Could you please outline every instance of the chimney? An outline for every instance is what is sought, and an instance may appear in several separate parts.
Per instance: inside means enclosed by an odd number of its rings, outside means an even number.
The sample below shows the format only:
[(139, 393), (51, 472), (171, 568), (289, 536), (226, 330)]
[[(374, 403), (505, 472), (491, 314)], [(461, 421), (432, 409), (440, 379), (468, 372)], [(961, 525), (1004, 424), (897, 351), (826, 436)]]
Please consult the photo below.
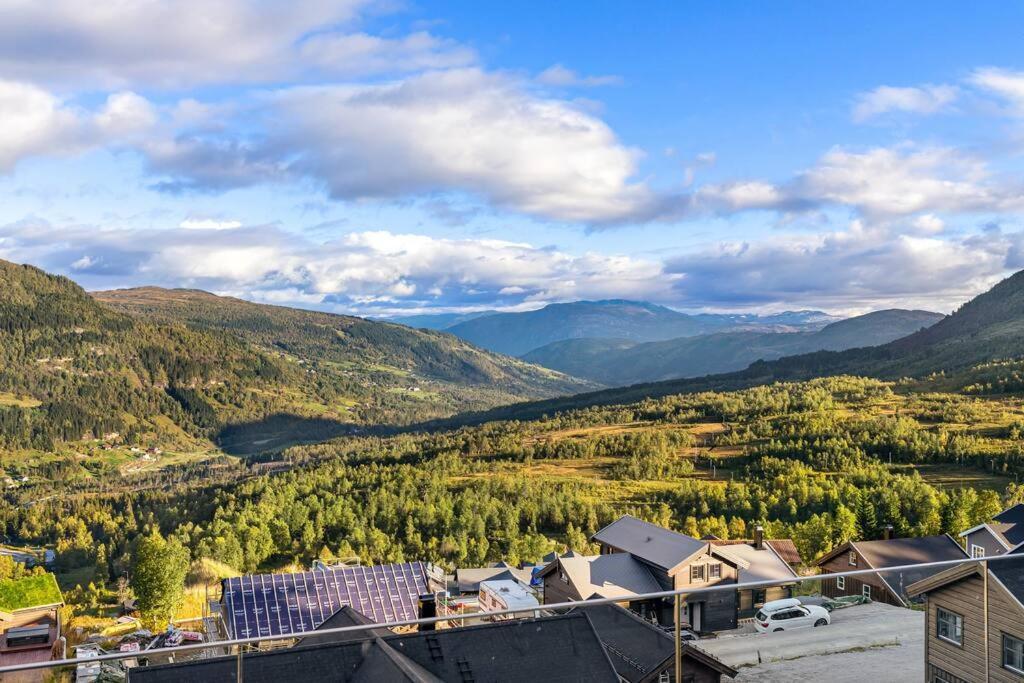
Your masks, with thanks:
[[(431, 618), (437, 616), (437, 603), (435, 594), (425, 594), (419, 596), (418, 603), (418, 614), (419, 618)], [(428, 624), (419, 624), (419, 631), (432, 631), (436, 630), (436, 623), (430, 623)]]
[(884, 526), (883, 532), (883, 536), (884, 540), (891, 540), (893, 537), (893, 532), (894, 528), (892, 524), (888, 524)]
[(755, 527), (754, 538), (754, 546), (756, 550), (763, 550), (764, 533), (763, 526), (758, 525)]

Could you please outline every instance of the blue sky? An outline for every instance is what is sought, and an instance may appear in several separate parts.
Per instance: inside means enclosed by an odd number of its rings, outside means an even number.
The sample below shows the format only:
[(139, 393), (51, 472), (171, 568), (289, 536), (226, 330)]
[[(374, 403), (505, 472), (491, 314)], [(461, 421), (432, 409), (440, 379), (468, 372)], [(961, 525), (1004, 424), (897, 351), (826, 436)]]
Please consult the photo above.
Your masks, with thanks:
[(195, 287), (256, 300), (372, 315), (496, 308), (518, 310), (560, 300), (641, 298), (688, 310), (765, 310), (819, 308), (842, 314), (900, 305), (947, 311), (1024, 264), (1020, 223), (1024, 207), (1024, 56), (1018, 36), (1024, 7), (1011, 3), (834, 3), (612, 3), (328, 2), (160, 1), (96, 7), (71, 0), (35, 5), (0, 0), (0, 258), (39, 265), (95, 289), (148, 284)]

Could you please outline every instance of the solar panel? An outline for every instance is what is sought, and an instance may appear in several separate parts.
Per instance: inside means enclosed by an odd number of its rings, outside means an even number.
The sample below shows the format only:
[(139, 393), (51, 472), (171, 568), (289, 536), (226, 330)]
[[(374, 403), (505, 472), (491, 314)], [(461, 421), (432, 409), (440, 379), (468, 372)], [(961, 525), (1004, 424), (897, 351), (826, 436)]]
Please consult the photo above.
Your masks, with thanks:
[(428, 592), (426, 568), (422, 562), (361, 567), (348, 567), (289, 574), (263, 574), (231, 578), (224, 581), (222, 601), (232, 637), (242, 637), (290, 635), (314, 630), (346, 604), (378, 623), (411, 619), (418, 617), (418, 597)]

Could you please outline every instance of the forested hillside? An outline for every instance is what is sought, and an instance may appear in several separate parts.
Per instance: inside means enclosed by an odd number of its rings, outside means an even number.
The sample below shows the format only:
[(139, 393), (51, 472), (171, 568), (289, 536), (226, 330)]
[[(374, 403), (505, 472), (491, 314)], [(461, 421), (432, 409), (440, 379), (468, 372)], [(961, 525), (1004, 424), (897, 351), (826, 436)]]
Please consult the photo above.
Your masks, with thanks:
[(41, 497), (45, 489), (23, 490), (0, 505), (0, 530), (19, 542), (55, 545), (63, 572), (86, 566), (104, 583), (124, 573), (139, 533), (154, 527), (183, 541), (194, 559), (209, 558), (243, 571), (276, 568), (322, 556), (359, 556), (365, 563), (419, 558), (450, 566), (472, 566), (489, 561), (534, 560), (553, 549), (589, 550), (587, 535), (626, 512), (696, 535), (711, 533), (724, 538), (748, 538), (753, 524), (764, 523), (769, 537), (793, 537), (807, 561), (849, 538), (877, 538), (885, 524), (893, 524), (898, 535), (920, 535), (959, 531), (988, 519), (1009, 502), (1024, 499), (1024, 488), (1016, 483), (1024, 473), (1024, 410), (1016, 399), (931, 392), (876, 380), (840, 377), (733, 392), (678, 395), (617, 407), (588, 408), (526, 423), (502, 422), (430, 434), (346, 438), (319, 445), (296, 446), (284, 452), (279, 474), (252, 476), (242, 471), (216, 485), (169, 481), (165, 488), (139, 492), (128, 477), (114, 493)]
[[(272, 450), (297, 440), (319, 440), (365, 424), (402, 424), (528, 397), (562, 394), (582, 385), (556, 373), (479, 350), (450, 336), (413, 331), (400, 326), (248, 304), (199, 293), (185, 293), (174, 299), (179, 307), (146, 315), (129, 315), (96, 301), (70, 280), (0, 260), (0, 452), (5, 470), (28, 466), (54, 474), (54, 468), (67, 468), (84, 476), (107, 474), (107, 468), (125, 465), (131, 451), (160, 446), (183, 455), (222, 446), (228, 451), (253, 452)], [(65, 463), (57, 457), (65, 444), (74, 444), (75, 459)]]
[(610, 386), (617, 386), (734, 371), (744, 368), (754, 361), (776, 359), (784, 356), (820, 350), (840, 350), (884, 344), (930, 326), (944, 317), (940, 314), (922, 311), (892, 309), (878, 311), (829, 324), (820, 330), (808, 332), (759, 332), (751, 331), (723, 332), (655, 342), (635, 343), (628, 340), (593, 339), (572, 339), (552, 343), (523, 355), (524, 360)]

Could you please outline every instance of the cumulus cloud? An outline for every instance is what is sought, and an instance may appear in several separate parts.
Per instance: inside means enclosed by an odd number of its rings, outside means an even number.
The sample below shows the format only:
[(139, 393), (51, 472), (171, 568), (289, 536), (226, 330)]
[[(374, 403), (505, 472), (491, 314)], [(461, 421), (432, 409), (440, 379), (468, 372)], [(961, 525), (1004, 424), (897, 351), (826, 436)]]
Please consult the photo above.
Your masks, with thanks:
[(1024, 71), (1014, 71), (996, 68), (985, 68), (974, 71), (969, 81), (977, 87), (994, 94), (1009, 102), (1016, 114), (1024, 114)]
[(342, 199), (391, 198), (454, 191), (467, 192), (501, 208), (562, 221), (603, 223), (648, 218), (657, 200), (644, 184), (634, 181), (639, 153), (621, 143), (606, 123), (564, 101), (539, 97), (511, 77), (471, 68), (432, 72), (381, 85), (302, 87), (280, 90), (258, 99), (265, 128), (258, 137), (239, 140), (215, 135), (181, 136), (146, 149), (155, 170), (172, 177), (163, 187), (225, 187), (277, 179), (309, 177), (321, 182), (333, 197)]
[(621, 77), (613, 75), (589, 76), (582, 76), (575, 71), (560, 64), (555, 64), (541, 72), (536, 78), (537, 82), (546, 85), (558, 87), (591, 87), (615, 85), (619, 85), (623, 82)]
[(857, 152), (838, 147), (823, 155), (815, 165), (781, 184), (752, 180), (702, 186), (694, 193), (690, 202), (690, 210), (729, 213), (750, 210), (774, 210), (788, 212), (831, 206), (848, 207), (864, 217), (874, 220), (884, 220), (917, 214), (1017, 211), (1024, 207), (1024, 188), (1014, 179), (994, 176), (985, 160), (948, 147), (918, 147), (903, 145), (891, 148), (879, 147)]
[(11, 171), (18, 161), (28, 156), (70, 154), (101, 145), (129, 142), (152, 126), (156, 120), (155, 111), (147, 100), (131, 92), (116, 93), (109, 96), (102, 107), (93, 113), (71, 106), (47, 91), (31, 84), (0, 80), (0, 173)]
[(268, 302), (293, 303), (321, 308), (366, 313), (432, 307), (514, 306), (586, 298), (625, 297), (662, 300), (671, 295), (674, 276), (665, 274), (659, 261), (588, 253), (577, 255), (507, 240), (449, 239), (381, 231), (350, 233), (328, 243), (311, 242), (274, 226), (244, 226), (229, 230), (174, 228), (163, 230), (98, 229), (94, 226), (57, 226), (35, 219), (0, 227), (0, 258), (32, 262), (55, 272), (68, 272), (91, 288), (121, 287), (144, 283), (178, 287), (191, 286)]
[(678, 299), (697, 305), (724, 307), (760, 306), (792, 302), (835, 310), (913, 306), (934, 310), (947, 311), (990, 286), (1015, 265), (1013, 256), (1020, 253), (1022, 234), (997, 232), (954, 240), (914, 234), (895, 228), (874, 228), (855, 220), (847, 229), (815, 235), (786, 234), (755, 242), (726, 242), (667, 261), (666, 270), (681, 276), (677, 283)]
[(77, 87), (121, 88), (126, 86), (176, 88), (213, 83), (256, 83), (321, 76), (358, 76), (466, 66), (477, 61), (474, 50), (422, 31), (390, 39), (353, 30), (363, 13), (393, 10), (394, 5), (368, 0), (274, 0), (256, 3), (245, 0), (150, 0), (146, 2), (116, 2), (90, 6), (86, 13), (78, 0), (55, 0), (44, 3), (17, 2), (0, 4), (0, 72), (23, 80)]
[(901, 87), (881, 86), (871, 91), (860, 95), (853, 110), (853, 117), (855, 121), (861, 122), (876, 116), (894, 111), (909, 112), (920, 114), (931, 114), (944, 110), (956, 100), (959, 93), (957, 87), (946, 85), (925, 85), (917, 87)]

